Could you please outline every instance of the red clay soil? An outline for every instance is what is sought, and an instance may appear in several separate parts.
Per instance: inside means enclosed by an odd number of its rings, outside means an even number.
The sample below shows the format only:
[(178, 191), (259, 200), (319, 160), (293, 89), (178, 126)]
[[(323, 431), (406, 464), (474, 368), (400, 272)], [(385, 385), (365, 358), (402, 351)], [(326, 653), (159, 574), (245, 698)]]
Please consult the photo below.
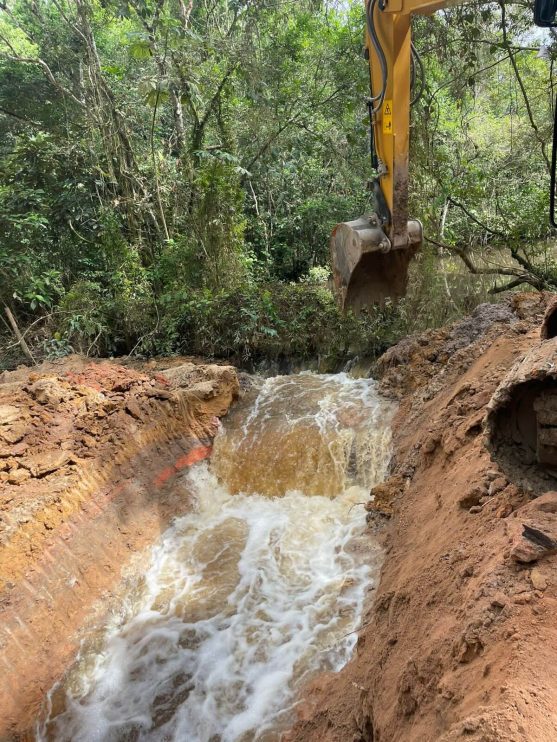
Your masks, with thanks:
[(45, 694), (70, 664), (89, 629), (103, 617), (127, 567), (152, 543), (173, 517), (187, 512), (191, 500), (181, 476), (191, 464), (208, 456), (219, 422), (238, 393), (238, 379), (232, 367), (198, 365), (174, 359), (172, 367), (161, 371), (158, 364), (148, 364), (143, 372), (109, 362), (94, 363), (74, 356), (63, 361), (0, 375), (0, 669), (0, 740), (33, 739), (32, 729)]
[(471, 318), (448, 328), (408, 339), (389, 351), (380, 362), (383, 390), (402, 400), (395, 424), (395, 451), (391, 478), (376, 490), (376, 502), (368, 506), (369, 518), (376, 529), (381, 520), (386, 555), (376, 599), (363, 622), (355, 658), (340, 674), (319, 677), (306, 691), (298, 722), (287, 738), (299, 742), (445, 742), (461, 739), (488, 742), (553, 742), (557, 737), (557, 558), (552, 543), (536, 545), (522, 536), (524, 523), (557, 541), (557, 492), (548, 491), (537, 496), (513, 482), (489, 455), (483, 424), (488, 404), (502, 378), (540, 339), (541, 316), (548, 298), (531, 294), (518, 296), (511, 305), (479, 308)]

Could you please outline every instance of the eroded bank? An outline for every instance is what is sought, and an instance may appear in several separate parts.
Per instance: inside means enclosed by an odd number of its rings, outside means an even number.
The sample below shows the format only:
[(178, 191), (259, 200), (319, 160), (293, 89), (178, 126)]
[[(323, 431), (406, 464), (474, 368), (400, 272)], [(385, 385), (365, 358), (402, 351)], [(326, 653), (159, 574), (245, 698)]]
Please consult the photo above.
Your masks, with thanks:
[(192, 464), (208, 456), (220, 420), (238, 395), (239, 385), (235, 369), (224, 366), (203, 366), (174, 359), (170, 368), (159, 370), (155, 363), (140, 372), (110, 362), (92, 363), (79, 357), (60, 362), (3, 374), (0, 385), (0, 662), (3, 683), (0, 698), (1, 739), (28, 739), (47, 691), (72, 661), (80, 642), (110, 607), (113, 588), (120, 583), (125, 570), (166, 527), (172, 518), (189, 511), (190, 495), (183, 476)]
[[(401, 401), (394, 425), (395, 450), (391, 477), (373, 492), (377, 498), (369, 507), (372, 521), (389, 519), (385, 530), (386, 552), (376, 602), (364, 621), (355, 658), (339, 675), (323, 676), (307, 688), (298, 723), (288, 738), (300, 742), (446, 742), (463, 739), (485, 742), (545, 742), (557, 738), (557, 635), (554, 628), (557, 603), (557, 564), (551, 544), (557, 542), (557, 494), (549, 487), (541, 494), (531, 459), (526, 461), (527, 468), (517, 480), (508, 464), (508, 438), (503, 448), (488, 446), (486, 420), (494, 394), (507, 374), (511, 390), (517, 375), (510, 370), (540, 343), (540, 323), (549, 297), (529, 293), (497, 307), (481, 306), (472, 316), (450, 327), (407, 339), (385, 354), (380, 364), (381, 388)], [(524, 537), (525, 525), (547, 537), (543, 544)], [(518, 447), (530, 437), (516, 427), (514, 440)], [(540, 370), (538, 378), (547, 377), (547, 369)]]

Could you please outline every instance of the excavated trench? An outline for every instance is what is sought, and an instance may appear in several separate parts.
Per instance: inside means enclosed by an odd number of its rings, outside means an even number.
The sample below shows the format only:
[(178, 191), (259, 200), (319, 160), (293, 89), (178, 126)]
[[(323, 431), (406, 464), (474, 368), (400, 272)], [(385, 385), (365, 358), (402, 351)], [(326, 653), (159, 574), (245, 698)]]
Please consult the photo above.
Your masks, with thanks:
[[(556, 439), (555, 305), (547, 312), (540, 339), (539, 324), (546, 299), (526, 295), (508, 306), (485, 306), (453, 326), (405, 340), (382, 357), (380, 383), (337, 375), (301, 374), (239, 383), (235, 369), (175, 359), (131, 368), (79, 359), (0, 376), (0, 655), (5, 693), (0, 694), (0, 739), (235, 741), (287, 739), (328, 742), (341, 740), (453, 741), (464, 735), (485, 742), (553, 739), (556, 687), (550, 672), (557, 656), (554, 627), (557, 526), (555, 480)], [(382, 551), (365, 525), (366, 509), (370, 520), (392, 518), (382, 536), (389, 550), (378, 582)], [(389, 479), (383, 482), (391, 454), (391, 420), (395, 445)], [(394, 419), (394, 407), (377, 389), (401, 401)]]
[(234, 368), (193, 363), (181, 358), (147, 365), (142, 372), (118, 364), (73, 357), (31, 369), (25, 368), (0, 374), (0, 666), (3, 670), (0, 697), (0, 740), (30, 740), (46, 692), (72, 662), (81, 642), (94, 634), (100, 621), (119, 606), (122, 581), (143, 565), (145, 551), (176, 516), (191, 510), (191, 495), (185, 482), (188, 468), (209, 455), (220, 416), (225, 415), (238, 392), (238, 380)]
[(49, 692), (36, 732), (39, 740), (187, 740), (191, 742), (274, 740), (294, 721), (298, 692), (318, 672), (341, 669), (351, 657), (366, 599), (374, 589), (382, 552), (366, 530), (364, 504), (371, 488), (385, 477), (390, 455), (390, 424), (395, 405), (379, 396), (374, 380), (356, 380), (344, 374), (329, 376), (300, 374), (256, 381), (229, 415), (217, 436), (211, 461), (197, 464), (185, 473), (183, 484), (193, 497), (191, 511), (176, 520), (154, 543), (142, 574), (128, 581), (118, 609), (109, 622), (88, 633), (75, 662)]
[(550, 297), (526, 293), (498, 306), (482, 305), (471, 316), (451, 326), (405, 339), (380, 359), (381, 389), (401, 399), (393, 424), (393, 454), (389, 480), (374, 489), (370, 517), (378, 511), (391, 518), (385, 534), (388, 549), (374, 603), (359, 634), (358, 649), (350, 663), (337, 675), (317, 679), (305, 694), (305, 703), (287, 739), (298, 742), (425, 742), (456, 742), (464, 738), (476, 742), (546, 742), (557, 738), (557, 705), (555, 609), (557, 605), (557, 489), (555, 484), (557, 348), (555, 302), (549, 305), (540, 335), (540, 321)]

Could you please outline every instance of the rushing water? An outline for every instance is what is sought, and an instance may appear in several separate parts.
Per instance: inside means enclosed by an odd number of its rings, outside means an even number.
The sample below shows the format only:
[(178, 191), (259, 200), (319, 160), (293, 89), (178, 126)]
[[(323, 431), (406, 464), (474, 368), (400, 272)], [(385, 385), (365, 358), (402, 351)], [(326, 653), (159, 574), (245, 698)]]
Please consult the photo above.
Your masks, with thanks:
[(344, 374), (329, 376), (302, 374), (264, 380), (257, 391), (235, 409), (217, 439), (212, 462), (199, 464), (186, 475), (197, 502), (192, 513), (175, 521), (154, 547), (146, 574), (126, 599), (122, 614), (99, 637), (96, 644), (83, 649), (73, 669), (49, 694), (47, 714), (37, 735), (42, 740), (93, 742), (136, 740), (191, 742), (271, 742), (292, 719), (297, 692), (316, 671), (340, 669), (351, 656), (367, 590), (371, 589), (380, 558), (379, 549), (365, 532), (362, 506), (371, 486), (383, 478), (389, 458), (392, 405), (378, 396), (373, 381), (353, 379)]

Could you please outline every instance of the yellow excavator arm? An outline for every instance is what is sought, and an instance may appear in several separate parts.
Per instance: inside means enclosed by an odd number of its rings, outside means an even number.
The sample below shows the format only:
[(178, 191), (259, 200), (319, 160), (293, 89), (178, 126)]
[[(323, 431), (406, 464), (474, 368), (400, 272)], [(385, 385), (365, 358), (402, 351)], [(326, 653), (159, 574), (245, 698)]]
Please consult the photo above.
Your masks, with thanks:
[[(366, 55), (370, 65), (371, 95), (369, 101), (373, 166), (378, 174), (369, 184), (374, 196), (375, 207), (373, 211), (353, 221), (338, 224), (333, 231), (331, 242), (331, 256), (335, 291), (341, 306), (358, 312), (364, 307), (404, 296), (407, 288), (409, 263), (422, 242), (422, 225), (418, 220), (408, 220), (408, 175), (412, 61), (418, 65), (419, 58), (412, 46), (411, 33), (411, 15), (416, 14), (428, 15), (439, 9), (467, 1), (437, 0), (366, 0)], [(534, 18), (536, 25), (547, 27), (556, 25), (557, 0), (535, 0)]]

